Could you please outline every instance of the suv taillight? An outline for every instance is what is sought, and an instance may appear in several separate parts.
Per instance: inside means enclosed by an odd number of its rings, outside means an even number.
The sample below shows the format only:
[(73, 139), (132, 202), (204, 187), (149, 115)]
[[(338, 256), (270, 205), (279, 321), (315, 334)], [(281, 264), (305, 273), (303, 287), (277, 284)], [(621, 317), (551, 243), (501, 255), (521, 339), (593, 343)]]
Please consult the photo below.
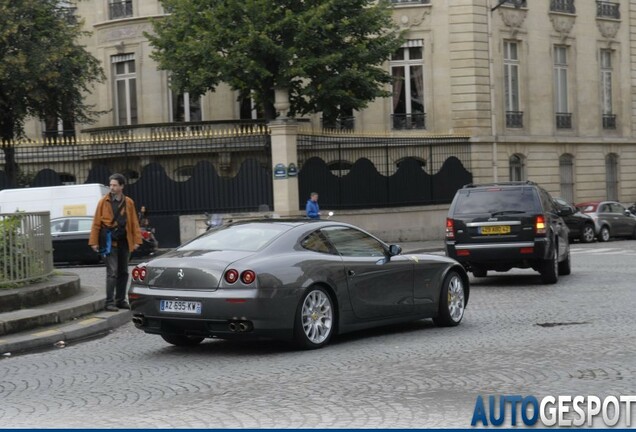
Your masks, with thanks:
[(542, 215), (538, 215), (536, 216), (535, 225), (535, 233), (538, 235), (545, 235), (547, 231), (546, 230), (546, 226), (545, 217)]
[(445, 235), (446, 239), (451, 239), (449, 240), (455, 239), (454, 220), (450, 218), (447, 218), (446, 221)]

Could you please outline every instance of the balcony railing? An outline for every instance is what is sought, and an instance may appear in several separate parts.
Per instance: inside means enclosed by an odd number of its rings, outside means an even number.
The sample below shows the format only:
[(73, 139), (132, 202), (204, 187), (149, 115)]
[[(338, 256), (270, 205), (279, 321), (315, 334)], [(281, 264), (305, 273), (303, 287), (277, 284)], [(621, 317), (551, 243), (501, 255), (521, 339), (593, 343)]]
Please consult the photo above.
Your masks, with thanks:
[(109, 5), (109, 17), (111, 20), (124, 18), (133, 16), (132, 0), (113, 0)]
[(603, 129), (616, 129), (616, 115), (614, 114), (603, 114), (603, 115), (602, 119)]
[(551, 0), (550, 5), (550, 11), (555, 12), (574, 14), (576, 13), (576, 9), (574, 4), (574, 0)]
[(321, 119), (322, 123), (322, 129), (347, 130), (354, 130), (355, 126), (355, 117), (350, 116), (348, 117), (341, 117), (334, 120), (328, 121), (330, 120)]
[(391, 3), (394, 4), (430, 4), (430, 0), (391, 0)]
[(522, 128), (523, 126), (523, 112), (517, 111), (507, 111), (506, 114), (506, 127), (509, 128)]
[(502, 4), (502, 6), (512, 6), (516, 8), (526, 8), (527, 6), (527, 0), (505, 0)]
[(597, 9), (597, 17), (608, 18), (620, 19), (620, 15), (619, 4), (610, 2), (602, 1), (596, 1)]
[(572, 114), (570, 113), (556, 113), (556, 125), (557, 129), (571, 129), (572, 127)]
[(418, 113), (414, 114), (392, 114), (392, 122), (394, 130), (421, 129), (426, 129), (426, 124), (425, 120), (426, 114), (424, 113)]

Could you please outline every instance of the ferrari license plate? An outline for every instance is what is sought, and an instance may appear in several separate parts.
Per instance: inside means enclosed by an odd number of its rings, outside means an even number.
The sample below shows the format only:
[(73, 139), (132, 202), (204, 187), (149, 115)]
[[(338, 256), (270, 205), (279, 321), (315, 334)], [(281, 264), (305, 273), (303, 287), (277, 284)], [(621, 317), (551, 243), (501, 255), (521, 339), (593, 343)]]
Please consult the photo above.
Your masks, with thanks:
[(482, 235), (503, 234), (507, 234), (511, 232), (511, 227), (507, 225), (502, 225), (498, 226), (484, 226), (480, 228), (480, 232)]
[(182, 313), (197, 314), (201, 314), (202, 309), (202, 305), (200, 302), (188, 301), (166, 300), (160, 300), (160, 312), (173, 312)]

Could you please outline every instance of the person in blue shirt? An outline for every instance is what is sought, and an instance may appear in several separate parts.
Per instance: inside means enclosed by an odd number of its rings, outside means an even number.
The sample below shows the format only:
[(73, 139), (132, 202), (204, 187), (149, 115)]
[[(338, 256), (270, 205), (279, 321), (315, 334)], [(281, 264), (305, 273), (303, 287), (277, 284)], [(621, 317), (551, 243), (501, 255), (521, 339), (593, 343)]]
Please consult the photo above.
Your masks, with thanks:
[(315, 219), (320, 219), (320, 215), (321, 215), (318, 203), (318, 193), (312, 192), (309, 199), (306, 204), (306, 214), (308, 218)]

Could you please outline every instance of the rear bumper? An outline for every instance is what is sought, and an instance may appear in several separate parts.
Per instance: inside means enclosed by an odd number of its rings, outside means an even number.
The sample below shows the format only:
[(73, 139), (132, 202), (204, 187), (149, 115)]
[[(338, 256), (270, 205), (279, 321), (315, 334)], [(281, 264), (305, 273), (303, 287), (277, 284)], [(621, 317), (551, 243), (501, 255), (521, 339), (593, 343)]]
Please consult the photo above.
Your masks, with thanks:
[[(133, 318), (133, 322), (137, 328), (151, 334), (183, 335), (210, 338), (235, 339), (257, 339), (261, 338), (282, 339), (290, 339), (293, 335), (294, 316), (298, 302), (296, 296), (288, 292), (284, 295), (279, 292), (260, 289), (245, 290), (221, 289), (213, 291), (184, 291), (155, 289), (133, 286), (129, 295)], [(196, 301), (201, 303), (201, 314), (195, 314), (160, 311), (160, 300)]]
[(521, 267), (522, 268), (533, 267), (538, 262), (549, 258), (550, 254), (549, 246), (547, 238), (539, 238), (529, 242), (473, 243), (457, 243), (453, 241), (446, 241), (446, 251), (448, 256), (456, 260), (469, 268), (473, 265), (477, 265), (483, 268)]

